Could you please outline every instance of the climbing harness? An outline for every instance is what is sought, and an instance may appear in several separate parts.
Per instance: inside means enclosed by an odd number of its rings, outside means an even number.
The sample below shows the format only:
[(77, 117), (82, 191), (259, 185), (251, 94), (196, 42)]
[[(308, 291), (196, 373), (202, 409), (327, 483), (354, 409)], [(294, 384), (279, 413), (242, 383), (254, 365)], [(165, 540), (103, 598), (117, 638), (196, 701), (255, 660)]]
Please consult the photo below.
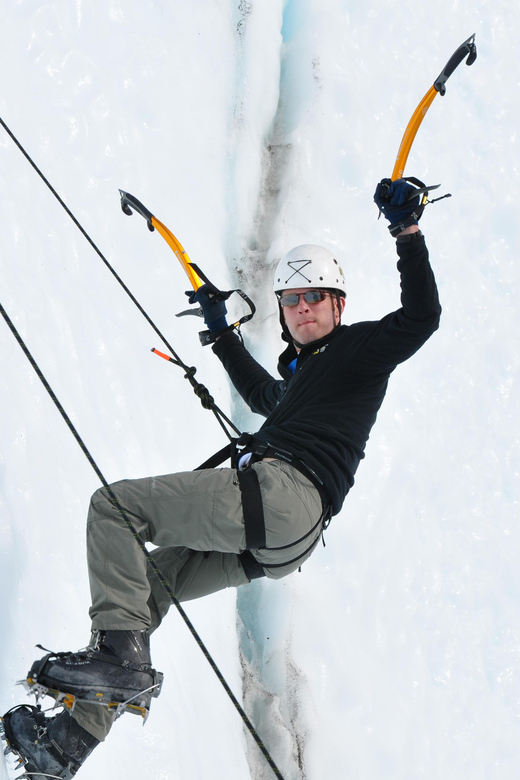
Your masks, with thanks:
[[(307, 556), (318, 543), (329, 524), (332, 516), (332, 507), (322, 481), (315, 472), (302, 461), (287, 450), (274, 446), (249, 433), (243, 433), (239, 438), (234, 440), (212, 456), (198, 468), (214, 468), (222, 464), (225, 460), (230, 459), (232, 467), (236, 468), (242, 497), (243, 514), (246, 537), (246, 550), (238, 556), (249, 580), (266, 576), (264, 569), (251, 551), (266, 549), (266, 537), (262, 498), (257, 473), (251, 466), (265, 458), (280, 460), (290, 464), (311, 482), (318, 491), (322, 505), (322, 512), (318, 521), (309, 531), (295, 541), (280, 547), (269, 547), (268, 550), (282, 550), (294, 547), (310, 536), (321, 526), (322, 531), (307, 549), (294, 558), (281, 563), (269, 564), (266, 568), (270, 569), (286, 567)], [(245, 467), (239, 466), (246, 454), (250, 456)]]

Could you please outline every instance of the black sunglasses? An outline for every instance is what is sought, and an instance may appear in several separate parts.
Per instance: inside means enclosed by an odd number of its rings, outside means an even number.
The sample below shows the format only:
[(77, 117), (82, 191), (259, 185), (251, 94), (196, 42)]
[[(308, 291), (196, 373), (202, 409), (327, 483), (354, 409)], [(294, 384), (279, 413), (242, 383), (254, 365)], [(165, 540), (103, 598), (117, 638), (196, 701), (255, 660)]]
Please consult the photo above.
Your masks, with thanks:
[(309, 290), (303, 293), (288, 293), (283, 295), (279, 295), (278, 298), (280, 304), (285, 307), (293, 307), (298, 305), (300, 297), (303, 295), (305, 301), (309, 304), (315, 304), (326, 299), (328, 292), (321, 290), (315, 289), (313, 290)]

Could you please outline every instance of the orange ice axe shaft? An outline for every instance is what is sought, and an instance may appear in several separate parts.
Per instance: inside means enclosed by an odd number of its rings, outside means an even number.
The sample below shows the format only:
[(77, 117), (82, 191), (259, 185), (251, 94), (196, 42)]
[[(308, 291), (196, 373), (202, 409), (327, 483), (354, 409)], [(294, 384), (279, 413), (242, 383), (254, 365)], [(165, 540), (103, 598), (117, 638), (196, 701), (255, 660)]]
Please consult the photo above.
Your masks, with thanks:
[[(214, 285), (210, 281), (196, 264), (192, 263), (182, 245), (170, 230), (161, 222), (134, 196), (120, 189), (121, 205), (124, 214), (131, 216), (134, 211), (143, 216), (150, 231), (157, 230), (162, 236), (171, 248), (184, 269), (195, 292), (204, 285), (208, 286), (211, 295), (215, 295), (219, 300), (227, 300), (233, 292), (239, 294), (249, 307), (250, 311), (239, 319), (216, 334), (208, 330), (199, 332), (200, 341), (204, 345), (210, 344), (225, 331), (238, 330), (241, 325), (249, 321), (255, 313), (255, 306), (251, 299), (241, 290), (221, 291)], [(176, 315), (194, 314), (198, 316), (203, 316), (202, 307), (196, 309), (188, 310)], [(163, 358), (165, 355), (152, 349)]]
[(442, 96), (446, 93), (446, 81), (462, 61), (467, 57), (466, 64), (469, 66), (473, 64), (477, 55), (475, 40), (475, 33), (455, 51), (437, 79), (420, 102), (410, 120), (402, 138), (391, 178), (394, 181), (403, 177), (408, 156), (418, 130), (431, 104), (438, 93)]
[(124, 213), (128, 215), (132, 215), (134, 210), (146, 219), (149, 231), (157, 230), (162, 236), (171, 248), (184, 269), (194, 290), (199, 289), (204, 283), (194, 269), (186, 252), (181, 244), (171, 231), (150, 212), (137, 198), (126, 192), (119, 190), (121, 198), (121, 206)]

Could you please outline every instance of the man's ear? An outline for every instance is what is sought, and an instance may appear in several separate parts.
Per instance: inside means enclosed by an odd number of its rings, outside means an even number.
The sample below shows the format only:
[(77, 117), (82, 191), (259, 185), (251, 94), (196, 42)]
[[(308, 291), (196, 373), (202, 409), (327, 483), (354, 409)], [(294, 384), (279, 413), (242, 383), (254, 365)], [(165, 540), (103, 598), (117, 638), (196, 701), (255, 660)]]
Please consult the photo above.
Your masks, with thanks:
[[(334, 298), (335, 304), (334, 308), (335, 314), (335, 318), (338, 324), (341, 320), (341, 315), (345, 308), (346, 304), (346, 300), (344, 296), (335, 296)], [(339, 318), (338, 315), (338, 297), (339, 297)]]

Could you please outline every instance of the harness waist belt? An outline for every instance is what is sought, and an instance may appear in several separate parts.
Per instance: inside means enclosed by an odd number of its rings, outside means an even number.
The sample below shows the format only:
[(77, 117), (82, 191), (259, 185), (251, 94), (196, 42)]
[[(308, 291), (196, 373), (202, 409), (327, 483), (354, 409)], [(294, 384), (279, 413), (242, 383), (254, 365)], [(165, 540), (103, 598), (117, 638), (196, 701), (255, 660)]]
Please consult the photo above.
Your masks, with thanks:
[[(317, 490), (320, 496), (325, 517), (330, 520), (332, 507), (331, 502), (326, 492), (323, 484), (314, 471), (307, 466), (304, 462), (280, 449), (272, 446), (267, 446), (259, 459), (270, 458), (281, 460), (288, 463), (310, 481)], [(257, 462), (258, 456), (253, 452), (254, 462)]]
[(253, 457), (249, 465), (265, 458), (274, 458), (288, 463), (305, 476), (314, 486), (319, 492), (321, 499), (325, 517), (330, 520), (332, 513), (332, 503), (320, 478), (308, 465), (288, 451), (256, 438), (253, 434), (243, 433), (236, 442), (237, 445), (242, 445), (242, 450), (235, 447), (235, 451), (232, 456), (232, 464), (236, 469), (238, 465), (238, 459), (248, 452), (252, 453)]

